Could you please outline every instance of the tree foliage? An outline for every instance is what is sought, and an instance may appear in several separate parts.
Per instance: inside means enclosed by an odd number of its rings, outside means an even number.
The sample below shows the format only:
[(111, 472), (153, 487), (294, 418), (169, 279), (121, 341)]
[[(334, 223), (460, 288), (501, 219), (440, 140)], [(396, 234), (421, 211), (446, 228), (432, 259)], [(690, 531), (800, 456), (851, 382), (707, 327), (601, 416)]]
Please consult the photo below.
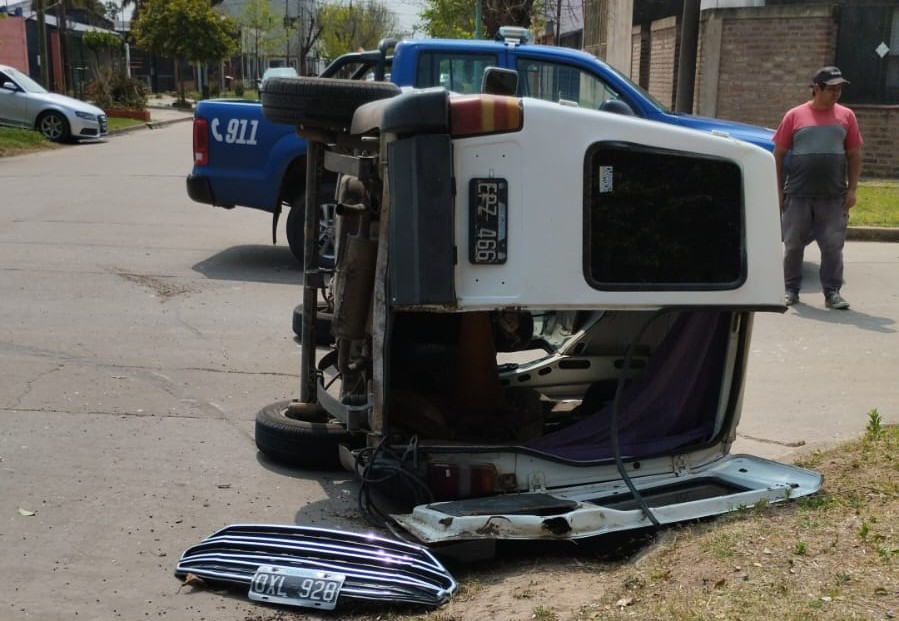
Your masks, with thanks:
[(100, 66), (120, 64), (123, 54), (123, 48), (124, 42), (121, 36), (111, 32), (103, 31), (86, 31), (82, 37), (83, 44), (92, 52), (94, 64), (93, 69), (95, 74)]
[(316, 45), (323, 33), (323, 9), (320, 5), (311, 3), (301, 3), (301, 13), (294, 24), (297, 34), (299, 49), (299, 65), (298, 70), (301, 75), (309, 75), (309, 69), (306, 65), (307, 57)]
[(141, 79), (127, 77), (123, 72), (109, 67), (99, 69), (94, 79), (87, 85), (86, 92), (88, 98), (98, 106), (104, 109), (119, 108), (134, 110), (145, 110), (148, 97), (148, 90), (145, 83)]
[(534, 19), (535, 10), (543, 4), (538, 0), (425, 0), (427, 7), (422, 11), (423, 27), (429, 36), (445, 38), (475, 38), (476, 29), (475, 18), (477, 2), (481, 1), (481, 32), (483, 38), (493, 39), (501, 26), (518, 26), (530, 28)]
[(374, 49), (383, 38), (395, 35), (398, 27), (398, 17), (384, 5), (376, 0), (372, 0), (364, 4), (355, 3), (351, 1), (345, 5), (327, 5), (322, 8), (321, 17), (323, 28), (319, 42), (320, 55), (328, 62), (347, 52)]
[(238, 20), (241, 30), (241, 50), (256, 61), (251, 65), (252, 73), (247, 77), (256, 78), (261, 75), (261, 61), (264, 57), (272, 55), (285, 49), (288, 33), (281, 19), (273, 13), (271, 3), (267, 0), (249, 0), (245, 5)]
[[(200, 63), (219, 61), (228, 57), (237, 49), (237, 42), (233, 34), (237, 31), (234, 21), (227, 16), (214, 11), (207, 0), (147, 0), (141, 4), (141, 13), (132, 25), (132, 35), (137, 44), (145, 49), (164, 57)], [(179, 64), (175, 62), (176, 78), (180, 85), (180, 100), (185, 101), (185, 90), (180, 78)]]
[(475, 35), (475, 0), (427, 0), (427, 8), (421, 12), (425, 31), (429, 36), (437, 38), (462, 39), (472, 39)]
[(236, 41), (233, 34), (236, 30), (234, 22), (228, 17), (213, 10), (207, 0), (148, 0), (142, 3), (141, 14), (132, 25), (132, 35), (139, 46), (162, 56), (196, 62), (213, 62), (229, 57), (236, 49)]
[(115, 33), (104, 31), (86, 31), (82, 36), (82, 41), (86, 47), (96, 54), (102, 51), (109, 51), (121, 49), (123, 45), (123, 41), (121, 37)]

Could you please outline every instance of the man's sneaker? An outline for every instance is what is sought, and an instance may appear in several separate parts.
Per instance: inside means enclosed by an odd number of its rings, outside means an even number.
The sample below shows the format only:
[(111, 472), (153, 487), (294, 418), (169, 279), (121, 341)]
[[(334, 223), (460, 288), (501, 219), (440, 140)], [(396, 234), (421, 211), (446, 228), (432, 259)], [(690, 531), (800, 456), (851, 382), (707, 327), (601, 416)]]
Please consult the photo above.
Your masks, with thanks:
[(799, 302), (799, 296), (798, 292), (790, 290), (786, 290), (784, 297), (784, 303), (786, 306), (790, 306), (794, 305)]
[(848, 301), (843, 298), (839, 293), (832, 293), (825, 295), (825, 305), (827, 308), (844, 310), (849, 309), (850, 305)]

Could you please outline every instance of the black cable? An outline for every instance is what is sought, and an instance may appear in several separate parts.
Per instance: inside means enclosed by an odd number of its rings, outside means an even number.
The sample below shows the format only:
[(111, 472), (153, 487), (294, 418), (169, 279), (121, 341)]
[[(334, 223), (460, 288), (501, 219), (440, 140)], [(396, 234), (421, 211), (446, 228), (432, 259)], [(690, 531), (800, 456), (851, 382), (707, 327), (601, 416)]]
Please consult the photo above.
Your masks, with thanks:
[[(376, 447), (361, 450), (356, 457), (356, 470), (360, 477), (361, 483), (357, 500), (360, 512), (374, 525), (384, 527), (389, 523), (389, 516), (377, 505), (371, 493), (377, 486), (396, 481), (401, 488), (411, 492), (413, 506), (433, 502), (433, 497), (425, 482), (415, 472), (414, 468), (418, 461), (416, 437), (409, 442), (402, 456), (398, 456), (387, 445), (387, 433), (385, 437)], [(406, 460), (411, 457), (413, 468), (406, 468)]]
[(644, 334), (651, 324), (659, 317), (671, 310), (663, 308), (655, 312), (643, 325), (626, 350), (622, 371), (618, 378), (612, 407), (610, 427), (611, 440), (616, 466), (620, 475), (644, 514), (655, 527), (661, 527), (660, 523), (654, 515), (646, 502), (633, 483), (625, 468), (621, 455), (618, 433), (618, 420), (621, 396), (626, 377), (630, 370), (630, 365), (633, 353), (637, 349)]

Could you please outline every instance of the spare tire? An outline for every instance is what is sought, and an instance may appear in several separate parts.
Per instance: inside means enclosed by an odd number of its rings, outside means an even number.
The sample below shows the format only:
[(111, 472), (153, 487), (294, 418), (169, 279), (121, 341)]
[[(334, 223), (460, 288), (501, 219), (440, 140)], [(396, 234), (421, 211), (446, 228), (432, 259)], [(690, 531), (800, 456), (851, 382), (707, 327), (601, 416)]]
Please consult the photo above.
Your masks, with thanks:
[(266, 119), (277, 123), (327, 128), (344, 128), (349, 126), (355, 111), (362, 104), (399, 95), (402, 90), (391, 82), (377, 82), (343, 79), (306, 77), (296, 78), (273, 78), (266, 81), (265, 90), (261, 93), (262, 111)]
[(352, 444), (354, 437), (343, 424), (328, 416), (324, 410), (308, 405), (306, 413), (297, 413), (288, 408), (292, 401), (279, 401), (263, 407), (257, 414), (255, 424), (255, 440), (258, 450), (275, 462), (296, 467), (315, 469), (334, 469), (340, 467), (338, 447), (341, 444)]
[[(314, 328), (315, 332), (314, 345), (322, 347), (328, 347), (334, 343), (334, 338), (331, 333), (331, 329), (333, 321), (333, 314), (325, 309), (317, 309)], [(292, 325), (293, 331), (298, 340), (302, 341), (303, 330), (302, 323), (303, 306), (301, 304), (294, 307), (292, 318)]]

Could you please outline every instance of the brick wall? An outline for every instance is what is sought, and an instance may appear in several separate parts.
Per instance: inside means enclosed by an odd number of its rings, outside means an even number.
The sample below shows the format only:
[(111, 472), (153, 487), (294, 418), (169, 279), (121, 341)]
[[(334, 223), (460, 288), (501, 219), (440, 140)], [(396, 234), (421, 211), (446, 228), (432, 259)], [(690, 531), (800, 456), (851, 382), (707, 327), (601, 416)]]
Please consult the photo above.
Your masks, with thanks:
[(642, 30), (640, 26), (636, 26), (632, 28), (631, 53), (631, 66), (630, 77), (635, 82), (639, 82), (640, 72), (640, 65), (642, 57)]
[(0, 18), (0, 64), (12, 66), (27, 74), (29, 70), (27, 51), (25, 20), (20, 17), (10, 16), (5, 18)]
[(864, 142), (862, 149), (862, 176), (884, 178), (899, 179), (899, 124), (899, 106), (880, 106), (859, 104), (851, 106), (857, 117)]
[[(775, 128), (787, 110), (809, 99), (811, 75), (816, 69), (833, 62), (837, 33), (836, 6), (830, 3), (702, 10), (694, 102), (694, 112), (701, 115), (735, 120)], [(641, 82), (641, 67), (649, 91), (662, 102), (674, 107), (678, 30), (675, 16), (651, 23), (650, 49), (641, 49), (641, 25), (635, 25), (631, 32), (631, 79)], [(862, 150), (862, 176), (866, 177), (899, 179), (899, 106), (851, 105), (857, 116), (865, 144)]]
[(652, 48), (649, 69), (649, 82), (648, 91), (661, 102), (672, 107), (674, 103), (676, 65), (678, 53), (679, 30), (676, 17), (670, 17), (655, 21), (651, 24), (651, 36)]
[[(700, 35), (700, 51), (694, 112), (704, 115), (736, 120), (776, 128), (786, 110), (809, 99), (811, 75), (818, 68), (833, 62), (837, 32), (833, 5), (784, 5), (780, 6), (703, 11)], [(899, 178), (899, 106), (851, 105), (856, 113), (864, 140), (862, 170), (862, 177)]]
[(807, 99), (810, 89), (811, 76), (815, 69), (832, 61), (836, 27), (830, 7), (781, 6), (722, 11), (721, 38), (717, 87), (718, 93), (716, 115), (721, 118), (730, 118), (764, 126), (776, 127), (787, 109)]

